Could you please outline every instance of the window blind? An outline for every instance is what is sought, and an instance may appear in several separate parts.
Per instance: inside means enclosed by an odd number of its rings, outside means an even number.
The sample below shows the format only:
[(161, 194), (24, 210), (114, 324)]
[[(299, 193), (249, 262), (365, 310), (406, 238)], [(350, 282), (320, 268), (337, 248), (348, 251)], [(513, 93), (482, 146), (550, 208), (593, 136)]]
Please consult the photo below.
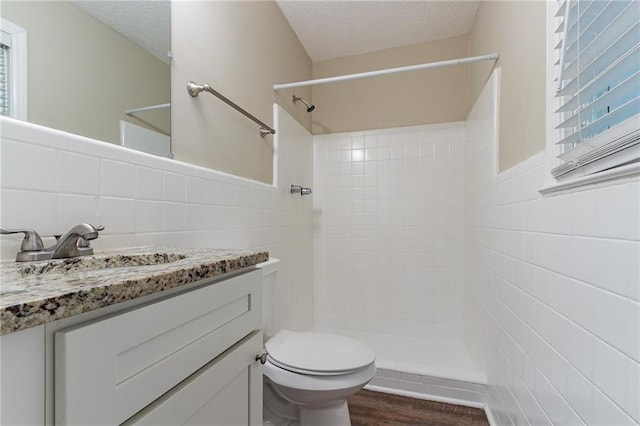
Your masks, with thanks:
[[(611, 156), (604, 163), (607, 168), (640, 158), (640, 6), (636, 0), (564, 0), (559, 3), (558, 14), (559, 24), (556, 30), (558, 41), (556, 48), (558, 52), (557, 95), (560, 107), (556, 110), (558, 124), (561, 165), (552, 170), (552, 174), (556, 177)], [(624, 156), (619, 154), (628, 149)]]
[(10, 87), (10, 37), (3, 32), (1, 32), (0, 47), (0, 115), (11, 116)]

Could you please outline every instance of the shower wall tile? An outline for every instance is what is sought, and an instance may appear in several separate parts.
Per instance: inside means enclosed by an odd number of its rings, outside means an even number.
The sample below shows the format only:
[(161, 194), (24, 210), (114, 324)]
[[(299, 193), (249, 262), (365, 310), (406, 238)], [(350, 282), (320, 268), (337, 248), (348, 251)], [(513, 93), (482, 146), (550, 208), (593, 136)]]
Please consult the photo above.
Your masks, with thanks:
[[(9, 228), (35, 228), (50, 243), (52, 235), (64, 233), (74, 225), (83, 222), (105, 225), (106, 229), (92, 245), (96, 250), (146, 245), (194, 247), (266, 249), (281, 261), (275, 298), (274, 327), (301, 330), (311, 328), (313, 319), (312, 292), (312, 202), (309, 197), (294, 197), (287, 191), (290, 183), (313, 187), (313, 153), (312, 136), (280, 107), (275, 110), (279, 156), (277, 168), (280, 177), (276, 186), (255, 182), (202, 168), (14, 120), (0, 118), (2, 130), (0, 148), (0, 225)], [(11, 235), (0, 237), (0, 258), (13, 259), (20, 246), (21, 237)], [(25, 179), (17, 165), (31, 158), (38, 167)]]
[(314, 136), (314, 247), (315, 327), (359, 331), (443, 340), (460, 340), (462, 335), (462, 292), (463, 214), (464, 180), (463, 176), (465, 129), (464, 123), (447, 124)]
[(640, 289), (640, 243), (638, 237), (638, 207), (640, 196), (637, 176), (542, 197), (537, 191), (545, 182), (544, 153), (539, 154), (502, 173), (495, 173), (496, 135), (493, 115), (497, 81), (494, 75), (468, 118), (468, 138), (465, 154), (465, 297), (465, 341), (473, 356), (487, 371), (491, 409), (498, 424), (571, 424), (636, 425), (640, 423), (638, 392), (640, 380), (640, 305), (637, 300)]

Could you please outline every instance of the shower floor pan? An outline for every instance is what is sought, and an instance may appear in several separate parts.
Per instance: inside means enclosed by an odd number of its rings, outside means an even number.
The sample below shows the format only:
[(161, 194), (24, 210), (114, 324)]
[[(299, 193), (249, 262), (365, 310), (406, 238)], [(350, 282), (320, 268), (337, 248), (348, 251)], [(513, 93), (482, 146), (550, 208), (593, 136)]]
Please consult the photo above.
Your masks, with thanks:
[(426, 399), (466, 401), (471, 406), (483, 406), (487, 399), (486, 374), (478, 370), (472, 361), (465, 347), (461, 342), (424, 340), (416, 338), (360, 332), (314, 328), (314, 330), (346, 335), (357, 339), (369, 345), (375, 352), (378, 372), (369, 387), (374, 388), (379, 387), (397, 391), (401, 394), (421, 394), (437, 397)]

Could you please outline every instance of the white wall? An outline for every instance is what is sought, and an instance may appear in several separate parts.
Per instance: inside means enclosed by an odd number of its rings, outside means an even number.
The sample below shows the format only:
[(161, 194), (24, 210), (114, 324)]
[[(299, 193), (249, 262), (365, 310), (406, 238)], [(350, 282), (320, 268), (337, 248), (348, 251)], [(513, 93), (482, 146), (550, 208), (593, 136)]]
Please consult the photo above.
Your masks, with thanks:
[(500, 57), (495, 63), (488, 61), (478, 62), (470, 65), (470, 99), (473, 104), (484, 86), (492, 70), (498, 66), (501, 70), (499, 139), (499, 169), (504, 170), (517, 164), (532, 155), (544, 149), (545, 145), (546, 65), (546, 42), (547, 38), (546, 15), (547, 0), (531, 0), (527, 1), (481, 1), (469, 37), (469, 56), (481, 55), (491, 52), (499, 52)]
[[(272, 184), (272, 136), (260, 138), (259, 126), (210, 94), (204, 93), (194, 99), (187, 94), (185, 84), (191, 80), (201, 84), (206, 83), (268, 125), (272, 125), (272, 103), (279, 104), (307, 128), (311, 129), (311, 115), (299, 104), (292, 104), (292, 90), (273, 91), (273, 83), (309, 80), (312, 74), (312, 63), (275, 1), (172, 1), (171, 6), (171, 49), (174, 55), (171, 62), (172, 148), (176, 159)], [(311, 91), (311, 87), (296, 89), (295, 94), (310, 99)]]
[(315, 326), (337, 330), (358, 331), (443, 340), (458, 340), (462, 338), (463, 164), (465, 123), (444, 124), (382, 130), (314, 136), (315, 161), (314, 222), (314, 286)]
[(491, 406), (499, 424), (564, 424), (625, 425), (640, 423), (640, 265), (640, 179), (627, 179), (544, 197), (536, 191), (544, 185), (544, 155), (538, 154), (497, 176), (494, 172), (496, 139), (491, 121), (495, 103), (490, 84), (480, 97), (469, 118), (469, 142), (465, 153), (466, 167), (465, 213), (467, 298), (467, 337), (475, 353), (484, 352), (487, 366)]
[[(458, 121), (465, 119), (470, 108), (469, 95), (469, 65), (447, 67), (332, 83), (312, 86), (313, 101), (317, 107), (312, 114), (312, 134), (324, 134), (401, 127)], [(467, 34), (455, 37), (349, 56), (314, 62), (312, 66), (314, 79), (441, 61), (468, 56), (470, 39)], [(485, 69), (485, 80), (490, 72)]]
[[(311, 201), (288, 194), (289, 178), (297, 177), (308, 182), (312, 179), (312, 136), (283, 110), (277, 108), (277, 144), (280, 155), (278, 187), (266, 185), (183, 163), (138, 152), (117, 146), (14, 120), (1, 118), (2, 140), (0, 146), (0, 224), (6, 228), (34, 228), (44, 237), (64, 233), (74, 225), (83, 222), (105, 225), (106, 229), (92, 244), (96, 249), (130, 247), (143, 245), (230, 248), (254, 248), (267, 249), (282, 261), (277, 289), (275, 326), (296, 329), (306, 329), (312, 326), (312, 256)], [(12, 259), (19, 248), (21, 236), (1, 236), (1, 259)]]

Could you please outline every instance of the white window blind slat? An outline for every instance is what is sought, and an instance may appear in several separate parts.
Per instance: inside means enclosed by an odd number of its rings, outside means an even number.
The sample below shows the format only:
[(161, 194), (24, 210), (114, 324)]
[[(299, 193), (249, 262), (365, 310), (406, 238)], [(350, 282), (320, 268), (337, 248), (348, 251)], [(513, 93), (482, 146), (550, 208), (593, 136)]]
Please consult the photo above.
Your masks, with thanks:
[(564, 30), (564, 20), (561, 20), (557, 26), (554, 32), (554, 34), (559, 34), (563, 32)]
[(599, 155), (600, 150), (608, 152), (617, 150), (633, 144), (640, 136), (640, 129), (638, 129), (637, 123), (631, 120), (627, 120), (614, 128), (607, 134), (602, 134), (595, 137), (584, 143), (576, 145), (577, 146), (565, 152), (558, 157), (564, 161), (571, 161), (580, 157), (582, 162), (586, 162), (585, 159), (592, 158), (597, 159)]
[(578, 8), (578, 3), (574, 0), (570, 5), (569, 18), (565, 17), (566, 23), (566, 27), (564, 30), (562, 38), (565, 42), (567, 50), (576, 43), (580, 29), (578, 23), (586, 16), (596, 16), (602, 10), (594, 5), (600, 4), (597, 2), (591, 2), (586, 7)]
[(640, 113), (640, 98), (635, 98), (612, 110), (605, 115), (598, 118), (592, 121), (587, 125), (572, 133), (568, 136), (556, 143), (560, 145), (567, 144), (573, 144), (582, 142), (602, 132), (607, 130), (620, 123)]
[(583, 54), (591, 42), (595, 39), (601, 39), (605, 29), (612, 30), (620, 27), (615, 22), (616, 19), (626, 16), (625, 10), (632, 6), (632, 1), (615, 0), (610, 2), (598, 1), (591, 2), (585, 9), (584, 14), (579, 10), (574, 14), (581, 13), (574, 22), (572, 27), (568, 30), (567, 41), (567, 58), (566, 63), (574, 61), (578, 53)]
[(614, 87), (617, 82), (624, 81), (627, 76), (633, 75), (638, 69), (638, 65), (640, 62), (640, 44), (638, 44), (615, 63), (605, 70), (598, 80), (592, 80), (580, 90), (581, 96), (574, 96), (570, 98), (555, 111), (556, 113), (574, 111), (580, 106), (580, 101), (584, 102), (589, 99), (596, 99), (598, 94), (602, 92), (602, 87)]
[[(615, 22), (622, 17), (631, 17), (635, 15), (631, 9), (637, 9), (628, 1), (614, 0), (606, 2), (606, 6), (601, 9), (591, 22), (586, 22), (580, 18), (586, 15), (591, 18), (590, 14), (582, 14), (574, 25), (573, 30), (569, 30), (566, 46), (566, 56), (565, 63), (569, 63), (574, 61), (578, 55), (585, 55), (589, 53), (589, 46), (594, 40), (611, 39), (615, 39), (619, 36), (607, 34), (626, 27)], [(596, 1), (592, 3), (605, 3), (601, 1)]]
[(580, 124), (580, 119), (585, 116), (591, 116), (592, 121), (603, 115), (608, 111), (612, 111), (636, 98), (640, 98), (640, 70), (611, 89), (605, 92), (595, 100), (579, 110), (579, 114), (575, 114), (556, 127), (557, 129), (574, 127)]
[(566, 6), (568, 0), (563, 0), (565, 1), (562, 1), (555, 15), (555, 17), (560, 18), (558, 17), (563, 17), (565, 16)]
[[(623, 151), (633, 154), (640, 149), (640, 7), (636, 0), (567, 0), (568, 2), (558, 2), (560, 9), (556, 15), (560, 20), (557, 48), (559, 60), (557, 79), (559, 88), (556, 94), (560, 102), (556, 111), (558, 135), (557, 144), (564, 148), (558, 157), (563, 163), (551, 171), (557, 177), (576, 169), (590, 164), (589, 171), (598, 169), (593, 163), (601, 161), (605, 165), (604, 158), (610, 156), (606, 162), (607, 166), (616, 161), (629, 161)], [(640, 160), (638, 155), (633, 161)]]
[[(640, 8), (629, 6), (632, 10), (624, 10), (599, 34), (597, 38), (590, 40), (589, 44), (581, 49), (579, 60), (569, 54), (565, 54), (564, 69), (562, 75), (563, 80), (575, 79), (581, 67), (583, 71), (588, 72), (593, 76), (595, 71), (584, 66), (586, 64), (593, 64), (597, 58), (602, 57), (611, 47), (616, 46), (614, 52), (610, 52), (605, 58), (611, 58), (612, 54), (631, 49), (633, 45), (637, 43), (638, 37), (640, 14)], [(605, 59), (606, 62), (600, 62), (602, 69), (612, 60)], [(585, 78), (584, 74), (581, 78)]]
[(565, 162), (552, 170), (552, 176), (559, 177), (569, 174), (579, 168), (582, 175), (593, 173), (637, 161), (640, 156), (640, 131), (636, 120), (629, 120), (612, 129), (605, 135), (599, 135), (585, 143), (580, 144), (558, 157)]
[[(613, 45), (606, 49), (603, 49), (600, 55), (588, 63), (583, 64), (579, 74), (562, 88), (561, 90), (557, 92), (557, 96), (565, 96), (574, 95), (580, 91), (579, 85), (583, 87), (591, 81), (597, 81), (597, 76), (607, 69), (614, 62), (618, 60), (634, 50), (638, 44), (638, 31), (640, 28), (640, 24), (636, 24), (634, 28), (631, 29), (620, 38), (615, 49), (612, 49)], [(617, 50), (622, 45), (624, 49)]]

